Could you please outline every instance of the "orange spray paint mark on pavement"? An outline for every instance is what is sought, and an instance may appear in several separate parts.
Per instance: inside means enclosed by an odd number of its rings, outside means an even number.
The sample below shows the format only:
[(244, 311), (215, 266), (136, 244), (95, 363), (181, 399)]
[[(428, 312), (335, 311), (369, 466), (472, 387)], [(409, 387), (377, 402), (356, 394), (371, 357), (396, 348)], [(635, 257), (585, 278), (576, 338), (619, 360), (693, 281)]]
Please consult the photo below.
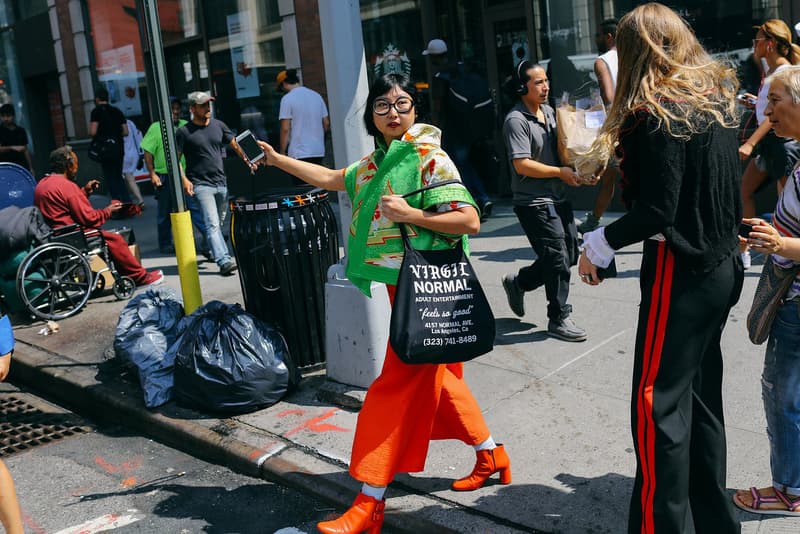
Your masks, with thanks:
[(141, 458), (135, 458), (132, 460), (123, 462), (117, 465), (112, 464), (98, 455), (95, 459), (95, 463), (105, 471), (110, 474), (127, 474), (141, 467), (142, 462)]
[[(349, 432), (349, 430), (338, 426), (326, 423), (321, 423), (326, 419), (333, 417), (340, 409), (334, 408), (321, 415), (310, 419), (302, 423), (296, 427), (288, 431), (284, 434), (284, 438), (305, 430), (316, 433), (333, 431), (340, 432)], [(303, 410), (291, 410), (278, 415), (279, 417), (292, 414), (300, 415), (304, 415)]]
[(121, 481), (121, 486), (125, 487), (126, 488), (131, 488), (135, 486), (139, 483), (139, 479), (137, 477), (133, 476), (125, 479)]
[(47, 531), (40, 525), (29, 515), (23, 511), (22, 514), (22, 521), (25, 528), (26, 526), (26, 532), (37, 534), (47, 534)]

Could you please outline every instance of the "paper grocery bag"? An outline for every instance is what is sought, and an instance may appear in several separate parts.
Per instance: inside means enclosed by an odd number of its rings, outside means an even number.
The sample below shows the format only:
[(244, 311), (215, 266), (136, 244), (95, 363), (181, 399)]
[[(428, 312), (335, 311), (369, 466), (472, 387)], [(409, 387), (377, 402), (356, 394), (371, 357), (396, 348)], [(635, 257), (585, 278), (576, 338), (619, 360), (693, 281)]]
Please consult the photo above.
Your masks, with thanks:
[(563, 104), (556, 109), (558, 152), (563, 165), (573, 165), (577, 155), (588, 151), (596, 137), (606, 117), (605, 108), (599, 103), (582, 110), (571, 104)]

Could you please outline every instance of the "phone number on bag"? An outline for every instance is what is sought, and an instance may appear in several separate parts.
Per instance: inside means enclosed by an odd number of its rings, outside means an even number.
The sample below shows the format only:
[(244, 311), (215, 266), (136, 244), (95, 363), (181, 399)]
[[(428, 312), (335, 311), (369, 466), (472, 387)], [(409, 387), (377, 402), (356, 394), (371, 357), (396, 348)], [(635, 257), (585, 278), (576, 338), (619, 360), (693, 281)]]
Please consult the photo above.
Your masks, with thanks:
[(467, 335), (469, 336), (464, 336), (441, 338), (425, 338), (423, 341), (423, 346), (444, 346), (465, 344), (477, 342), (477, 335)]

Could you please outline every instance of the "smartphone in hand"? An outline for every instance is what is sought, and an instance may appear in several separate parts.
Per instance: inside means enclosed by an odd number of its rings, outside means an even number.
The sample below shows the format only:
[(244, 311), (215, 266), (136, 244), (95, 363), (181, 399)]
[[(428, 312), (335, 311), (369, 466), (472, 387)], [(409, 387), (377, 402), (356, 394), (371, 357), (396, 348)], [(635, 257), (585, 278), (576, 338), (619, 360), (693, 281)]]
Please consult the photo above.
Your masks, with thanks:
[(745, 223), (740, 223), (738, 234), (741, 237), (745, 239), (750, 239), (750, 234), (753, 230), (753, 225)]

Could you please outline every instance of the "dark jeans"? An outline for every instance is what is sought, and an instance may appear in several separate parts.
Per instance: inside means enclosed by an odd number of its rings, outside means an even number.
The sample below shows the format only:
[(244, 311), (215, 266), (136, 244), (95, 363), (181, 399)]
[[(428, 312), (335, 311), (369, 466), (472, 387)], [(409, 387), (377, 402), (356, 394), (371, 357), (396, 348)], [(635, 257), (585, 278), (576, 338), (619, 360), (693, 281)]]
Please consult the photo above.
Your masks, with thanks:
[(482, 207), (489, 199), (481, 180), (469, 159), (470, 147), (464, 146), (451, 146), (446, 149), (448, 154), (456, 166), (463, 182), (479, 207)]
[[(172, 185), (168, 174), (159, 174), (162, 185), (154, 189), (158, 205), (157, 220), (158, 243), (161, 250), (172, 246), (173, 241), (170, 214), (178, 209), (172, 199), (172, 195), (169, 189)], [(198, 210), (191, 210), (190, 207), (193, 200), (189, 197), (183, 196), (187, 207), (190, 211), (192, 222), (195, 227), (202, 236), (198, 245), (198, 252), (207, 251), (208, 247), (205, 243), (205, 225)]]
[(103, 175), (108, 192), (112, 199), (118, 200), (124, 203), (130, 203), (131, 199), (124, 181), (122, 173), (122, 158), (118, 159), (110, 160), (101, 163)]
[(547, 313), (549, 319), (556, 321), (566, 318), (571, 313), (571, 306), (567, 304), (570, 278), (570, 267), (576, 264), (579, 256), (577, 234), (572, 207), (569, 202), (534, 206), (515, 206), (514, 211), (537, 257), (533, 264), (519, 270), (517, 280), (519, 287), (524, 291), (531, 291), (544, 285), (548, 302)]

